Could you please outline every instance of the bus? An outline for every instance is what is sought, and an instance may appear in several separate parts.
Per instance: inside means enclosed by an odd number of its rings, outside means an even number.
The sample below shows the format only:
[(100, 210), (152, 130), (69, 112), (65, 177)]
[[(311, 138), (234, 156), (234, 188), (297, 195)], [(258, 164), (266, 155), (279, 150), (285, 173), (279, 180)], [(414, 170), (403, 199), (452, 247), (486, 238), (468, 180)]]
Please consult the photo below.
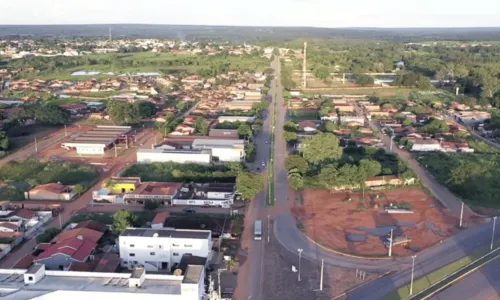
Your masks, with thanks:
[(254, 240), (261, 240), (262, 238), (262, 220), (256, 220), (254, 226)]

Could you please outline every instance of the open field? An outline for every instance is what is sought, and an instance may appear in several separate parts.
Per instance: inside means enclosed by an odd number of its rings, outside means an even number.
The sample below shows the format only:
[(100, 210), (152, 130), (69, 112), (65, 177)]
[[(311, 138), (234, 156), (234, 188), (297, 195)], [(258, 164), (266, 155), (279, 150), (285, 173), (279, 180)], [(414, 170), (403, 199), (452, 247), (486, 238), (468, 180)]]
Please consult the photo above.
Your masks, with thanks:
[[(12, 67), (17, 67), (18, 63), (24, 66), (42, 67), (39, 72), (27, 72), (22, 74), (24, 79), (62, 79), (67, 80), (86, 79), (93, 78), (100, 79), (114, 76), (115, 75), (102, 74), (87, 76), (72, 76), (71, 73), (82, 70), (87, 71), (96, 71), (106, 73), (110, 72), (117, 73), (150, 72), (158, 72), (166, 74), (171, 73), (195, 73), (201, 69), (210, 69), (214, 66), (227, 65), (227, 70), (251, 70), (262, 71), (269, 63), (267, 59), (259, 56), (210, 56), (179, 54), (144, 52), (136, 53), (117, 53), (97, 54), (67, 58), (63, 57), (48, 58), (40, 57), (11, 61)], [(51, 61), (61, 62), (60, 67), (56, 68), (45, 68), (44, 65), (51, 66)]]
[[(293, 207), (294, 213), (301, 218), (301, 222), (307, 235), (323, 246), (339, 251), (352, 254), (367, 256), (386, 256), (388, 251), (383, 242), (390, 232), (390, 228), (394, 228), (394, 236), (407, 236), (413, 240), (408, 247), (398, 246), (393, 247), (393, 255), (406, 256), (433, 245), (445, 238), (455, 233), (458, 220), (445, 214), (442, 208), (436, 205), (433, 199), (417, 187), (406, 187), (395, 190), (375, 192), (365, 192), (365, 198), (363, 202), (361, 193), (335, 192), (331, 193), (326, 190), (317, 190), (307, 189), (303, 192), (304, 206)], [(410, 214), (388, 214), (383, 209), (386, 204), (403, 202), (410, 204), (414, 213)], [(375, 195), (379, 195), (378, 200)], [(347, 201), (350, 197), (352, 201)]]

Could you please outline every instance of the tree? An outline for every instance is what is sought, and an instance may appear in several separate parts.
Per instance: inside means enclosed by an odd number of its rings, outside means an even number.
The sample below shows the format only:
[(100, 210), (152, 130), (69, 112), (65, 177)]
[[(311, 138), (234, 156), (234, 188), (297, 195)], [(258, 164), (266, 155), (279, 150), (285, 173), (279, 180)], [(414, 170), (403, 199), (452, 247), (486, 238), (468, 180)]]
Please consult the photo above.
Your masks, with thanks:
[(421, 128), (425, 132), (433, 134), (445, 132), (449, 132), (449, 127), (445, 121), (433, 118), (432, 118), (427, 122), (428, 123)]
[(338, 125), (336, 123), (332, 122), (326, 122), (325, 125), (325, 130), (328, 132), (333, 132), (337, 130), (338, 129)]
[(255, 160), (257, 153), (257, 149), (254, 143), (249, 143), (245, 152), (245, 161), (247, 162), (251, 162), (255, 161)]
[(136, 109), (139, 113), (142, 119), (143, 118), (148, 118), (154, 115), (157, 111), (156, 105), (154, 103), (147, 101), (138, 101), (132, 104), (136, 107)]
[(205, 135), (207, 135), (209, 130), (208, 125), (208, 121), (204, 118), (197, 118), (195, 124), (194, 123), (194, 128), (196, 132)]
[(381, 165), (378, 161), (371, 159), (361, 159), (359, 163), (359, 170), (364, 173), (367, 177), (371, 177), (376, 176), (380, 174), (382, 169)]
[(105, 188), (112, 189), (117, 183), (117, 181), (111, 178), (108, 178), (103, 181), (103, 185)]
[(33, 104), (25, 107), (25, 110), (21, 118), (28, 119), (34, 119), (39, 122), (43, 124), (54, 125), (59, 125), (68, 124), (70, 115), (68, 111), (63, 109), (56, 105), (48, 104)]
[(131, 211), (125, 210), (120, 210), (114, 214), (113, 221), (113, 225), (115, 232), (120, 233), (126, 229), (133, 226), (137, 224), (138, 218)]
[(342, 153), (342, 149), (339, 145), (339, 141), (338, 137), (330, 133), (318, 133), (312, 137), (303, 141), (304, 146), (303, 155), (305, 159), (314, 164), (318, 164), (328, 159), (337, 159), (341, 157)]
[(138, 110), (138, 107), (130, 103), (119, 101), (114, 101), (112, 100), (108, 102), (107, 111), (109, 115), (111, 120), (116, 124), (138, 124), (141, 118), (140, 114)]
[(61, 230), (57, 228), (48, 228), (42, 233), (36, 236), (36, 242), (39, 243), (48, 243), (56, 236), (61, 232)]
[(326, 188), (330, 190), (331, 190), (338, 186), (339, 184), (338, 180), (338, 176), (339, 176), (337, 168), (333, 165), (329, 165), (323, 168), (322, 168), (318, 177), (319, 180), (321, 184), (322, 185)]
[(283, 127), (285, 131), (294, 132), (298, 131), (297, 130), (297, 124), (295, 122), (289, 121), (287, 121), (284, 123), (284, 127)]
[(242, 123), (238, 128), (238, 134), (243, 137), (246, 138), (252, 137), (253, 134), (252, 129), (250, 125), (246, 123)]
[(288, 183), (290, 187), (296, 191), (304, 187), (304, 181), (301, 175), (299, 174), (292, 174), (292, 176), (289, 175), (288, 179)]
[(145, 201), (144, 203), (144, 207), (146, 210), (153, 211), (160, 207), (160, 203), (157, 201)]
[(9, 149), (10, 145), (10, 142), (8, 137), (4, 131), (0, 131), (0, 149), (4, 151)]
[(72, 191), (74, 194), (79, 195), (83, 194), (86, 190), (86, 187), (80, 184), (76, 184), (73, 188)]
[(292, 170), (293, 169), (297, 169), (300, 174), (305, 174), (309, 168), (308, 162), (303, 157), (296, 155), (290, 155), (286, 158), (285, 162), (285, 166), (288, 171)]
[(237, 191), (241, 194), (242, 198), (246, 200), (250, 200), (254, 199), (257, 194), (264, 188), (264, 182), (262, 174), (255, 173), (247, 171), (240, 171), (237, 177), (236, 182)]
[(360, 75), (356, 75), (356, 82), (358, 85), (365, 86), (373, 85), (374, 83), (374, 79), (372, 76), (364, 74), (358, 74)]
[(283, 133), (283, 137), (286, 142), (288, 143), (292, 143), (296, 141), (297, 141), (298, 137), (297, 133), (295, 132), (284, 131)]
[(319, 67), (314, 69), (314, 75), (319, 79), (325, 79), (329, 77), (330, 75), (329, 69), (325, 66), (321, 66)]

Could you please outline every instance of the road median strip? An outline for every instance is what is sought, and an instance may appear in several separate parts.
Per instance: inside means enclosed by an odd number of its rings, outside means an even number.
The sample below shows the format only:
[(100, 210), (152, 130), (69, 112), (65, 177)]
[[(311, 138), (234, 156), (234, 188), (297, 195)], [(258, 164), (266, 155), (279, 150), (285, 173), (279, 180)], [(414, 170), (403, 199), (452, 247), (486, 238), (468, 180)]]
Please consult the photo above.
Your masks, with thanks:
[(489, 247), (486, 249), (482, 249), (470, 255), (457, 260), (448, 264), (414, 280), (413, 287), (413, 296), (410, 297), (410, 283), (406, 284), (399, 288), (387, 294), (383, 299), (389, 300), (410, 299), (422, 299), (426, 295), (430, 295), (438, 291), (443, 287), (450, 283), (455, 279), (466, 273), (475, 267), (488, 260), (500, 255), (500, 247), (490, 252)]

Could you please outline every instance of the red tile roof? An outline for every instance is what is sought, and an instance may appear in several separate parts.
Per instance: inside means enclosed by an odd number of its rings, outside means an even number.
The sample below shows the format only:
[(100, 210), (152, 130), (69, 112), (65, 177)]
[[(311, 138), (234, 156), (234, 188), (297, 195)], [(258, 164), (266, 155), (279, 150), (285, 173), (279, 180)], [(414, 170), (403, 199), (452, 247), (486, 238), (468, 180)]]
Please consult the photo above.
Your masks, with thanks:
[(28, 254), (16, 263), (12, 268), (15, 269), (28, 269), (31, 265), (32, 264), (34, 259), (35, 259), (35, 256)]
[(93, 220), (88, 220), (78, 223), (73, 229), (85, 228), (101, 232), (105, 232), (106, 230), (106, 225), (100, 222)]
[(34, 213), (33, 211), (25, 209), (20, 209), (15, 213), (15, 217), (16, 216), (27, 219), (31, 219), (33, 217)]
[(152, 224), (163, 224), (170, 215), (170, 213), (168, 212), (162, 212), (157, 214), (156, 215), (154, 219), (153, 218)]
[(299, 123), (299, 125), (302, 129), (303, 128), (307, 127), (316, 128), (316, 123), (315, 123), (311, 121), (303, 121)]
[(1, 222), (0, 225), (0, 227), (4, 227), (12, 230), (17, 230), (18, 228), (18, 226), (14, 224), (6, 222)]
[(84, 261), (92, 252), (96, 248), (97, 244), (95, 242), (74, 237), (70, 239), (65, 240), (62, 242), (53, 244), (46, 250), (36, 257), (35, 261), (44, 259), (49, 258), (55, 255), (62, 254), (69, 256), (76, 260), (80, 261)]
[(51, 243), (55, 243), (62, 242), (65, 240), (76, 238), (80, 236), (85, 240), (89, 240), (95, 243), (96, 243), (100, 240), (103, 235), (103, 233), (98, 231), (86, 228), (76, 228), (61, 233), (52, 239)]
[(30, 192), (37, 191), (37, 190), (50, 192), (59, 194), (65, 192), (65, 191), (69, 186), (64, 185), (56, 183), (47, 183), (49, 184), (39, 185), (35, 186), (34, 188), (30, 190)]
[(120, 258), (118, 254), (110, 253), (105, 253), (99, 261), (98, 264), (93, 271), (96, 272), (114, 272), (117, 270), (120, 263)]

